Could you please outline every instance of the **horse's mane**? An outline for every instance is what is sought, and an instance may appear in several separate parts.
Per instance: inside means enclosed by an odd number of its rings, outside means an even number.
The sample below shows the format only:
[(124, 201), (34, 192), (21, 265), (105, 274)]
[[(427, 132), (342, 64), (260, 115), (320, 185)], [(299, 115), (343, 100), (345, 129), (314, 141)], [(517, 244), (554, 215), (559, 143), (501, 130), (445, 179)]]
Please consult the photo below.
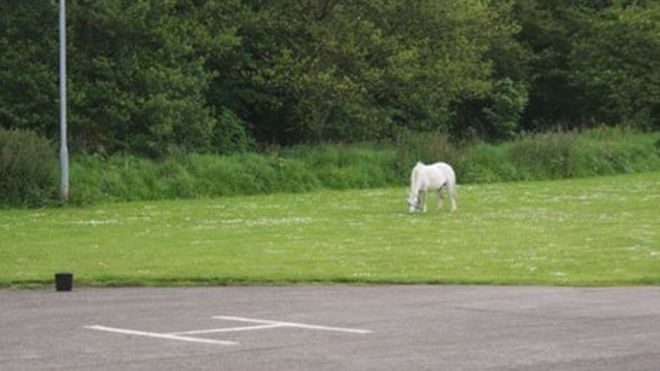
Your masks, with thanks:
[(421, 161), (417, 161), (417, 162), (411, 173), (411, 185), (415, 185), (417, 184), (419, 172), (420, 170), (424, 165)]

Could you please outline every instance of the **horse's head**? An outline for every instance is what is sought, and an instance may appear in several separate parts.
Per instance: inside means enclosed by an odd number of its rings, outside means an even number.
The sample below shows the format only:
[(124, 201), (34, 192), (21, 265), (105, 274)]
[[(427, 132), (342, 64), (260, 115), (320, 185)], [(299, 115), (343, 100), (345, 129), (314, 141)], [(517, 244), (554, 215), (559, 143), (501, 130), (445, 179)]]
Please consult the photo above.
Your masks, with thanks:
[(409, 213), (413, 213), (417, 210), (418, 206), (418, 196), (417, 192), (415, 192), (411, 191), (408, 196), (408, 203)]

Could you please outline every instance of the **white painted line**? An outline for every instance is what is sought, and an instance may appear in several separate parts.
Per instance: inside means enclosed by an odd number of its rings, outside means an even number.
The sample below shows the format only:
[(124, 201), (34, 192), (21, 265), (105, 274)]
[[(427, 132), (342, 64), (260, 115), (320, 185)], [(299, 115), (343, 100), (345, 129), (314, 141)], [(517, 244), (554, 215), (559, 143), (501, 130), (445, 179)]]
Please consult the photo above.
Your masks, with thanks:
[(182, 336), (170, 334), (149, 332), (126, 329), (116, 328), (97, 325), (93, 325), (89, 326), (85, 326), (85, 328), (94, 330), (110, 332), (131, 335), (150, 337), (189, 342), (230, 346), (228, 345), (238, 345), (239, 343), (231, 341), (227, 341), (207, 339)]
[(271, 328), (284, 327), (283, 325), (279, 324), (264, 324), (264, 325), (240, 327), (222, 328), (203, 330), (196, 330), (179, 332), (169, 333), (171, 335), (187, 335), (204, 334), (217, 333), (232, 332), (245, 331), (265, 329)]
[(252, 323), (271, 324), (280, 324), (284, 322), (277, 321), (258, 319), (254, 319), (242, 317), (230, 316), (222, 316), (218, 315), (220, 316), (215, 316), (211, 317), (214, 319), (218, 319), (231, 321), (248, 322)]
[(353, 333), (361, 334), (365, 334), (374, 333), (371, 330), (357, 329), (336, 327), (313, 325), (299, 323), (276, 321), (257, 319), (246, 318), (242, 317), (228, 316), (213, 316), (214, 319), (218, 319), (225, 320), (245, 322), (266, 324), (267, 325), (277, 325), (280, 327), (290, 327), (308, 329), (330, 331)]

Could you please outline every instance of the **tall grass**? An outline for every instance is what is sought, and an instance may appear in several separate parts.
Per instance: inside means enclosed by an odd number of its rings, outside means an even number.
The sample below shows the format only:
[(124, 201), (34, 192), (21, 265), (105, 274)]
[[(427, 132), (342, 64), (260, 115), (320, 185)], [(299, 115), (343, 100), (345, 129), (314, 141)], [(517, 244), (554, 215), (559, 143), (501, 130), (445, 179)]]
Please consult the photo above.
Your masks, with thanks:
[(288, 160), (297, 160), (305, 164), (318, 179), (320, 184), (324, 187), (334, 189), (346, 189), (382, 187), (397, 183), (399, 179), (395, 166), (396, 160), (396, 153), (389, 149), (378, 149), (372, 146), (323, 145), (316, 147), (297, 147), (284, 151), (283, 156)]
[(364, 147), (353, 147), (326, 145), (318, 147), (298, 147), (265, 154), (248, 153), (224, 156), (191, 154), (168, 159), (160, 162), (129, 156), (102, 157), (98, 156), (79, 156), (74, 159), (71, 172), (71, 199), (73, 203), (84, 204), (102, 201), (127, 200), (125, 201), (265, 194), (283, 192), (303, 192), (321, 188), (344, 189), (382, 187), (397, 183), (398, 178), (394, 165), (396, 158), (395, 152), (391, 150), (380, 150)]
[[(410, 170), (416, 161), (430, 162), (444, 161), (454, 165), (459, 183), (484, 183), (514, 181), (556, 179), (660, 170), (660, 132), (644, 133), (619, 128), (593, 130), (580, 133), (575, 132), (522, 135), (512, 141), (499, 144), (475, 143), (460, 147), (451, 144), (443, 134), (409, 134), (390, 146), (360, 145), (338, 145), (304, 146), (275, 150), (259, 154), (253, 153), (222, 156), (193, 154), (183, 154), (159, 161), (150, 160), (129, 155), (121, 156), (78, 155), (73, 157), (71, 164), (70, 199), (75, 205), (111, 201), (126, 201), (264, 194), (283, 192), (303, 192), (322, 188), (335, 189), (348, 189), (399, 186), (407, 183)], [(0, 205), (30, 205), (16, 201), (20, 196), (0, 197)], [(51, 182), (43, 192), (54, 198)], [(6, 187), (6, 179), (0, 179), (0, 187)]]
[(521, 136), (514, 141), (496, 145), (478, 144), (464, 148), (457, 172), (462, 175), (462, 181), (469, 183), (559, 179), (651, 171), (660, 170), (660, 132), (652, 133), (641, 133), (622, 128), (596, 129), (580, 133), (573, 132), (565, 133), (548, 133)]
[(320, 187), (318, 180), (301, 161), (251, 154), (221, 156), (192, 154), (159, 162), (131, 156), (112, 157), (90, 156), (79, 156), (74, 159), (71, 174), (71, 199), (73, 203), (83, 204), (101, 201), (110, 201), (123, 200), (127, 201), (243, 195), (279, 192), (301, 192)]
[(57, 166), (55, 151), (50, 141), (37, 135), (33, 132), (22, 130), (7, 130), (0, 127), (0, 206), (22, 206), (39, 207), (44, 205), (57, 194), (56, 170)]

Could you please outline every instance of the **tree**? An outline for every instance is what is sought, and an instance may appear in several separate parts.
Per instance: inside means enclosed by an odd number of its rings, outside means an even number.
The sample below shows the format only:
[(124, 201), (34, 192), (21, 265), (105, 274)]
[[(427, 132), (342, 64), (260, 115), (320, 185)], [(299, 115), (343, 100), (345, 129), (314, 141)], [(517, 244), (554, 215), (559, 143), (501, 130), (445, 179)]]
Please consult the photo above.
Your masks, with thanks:
[(58, 43), (57, 34), (57, 7), (52, 1), (42, 0), (23, 1), (19, 0), (0, 1), (0, 75), (0, 127), (33, 130), (44, 136), (53, 138), (57, 130), (58, 95), (57, 64)]
[(189, 151), (209, 152), (213, 128), (216, 123), (204, 98), (208, 75), (203, 66), (203, 58), (193, 55), (189, 38), (193, 31), (187, 28), (186, 15), (178, 13), (177, 1), (141, 0), (98, 0), (91, 1), (79, 0), (70, 2), (70, 61), (71, 89), (70, 102), (72, 143), (80, 149), (97, 152), (112, 152), (122, 151), (159, 156), (177, 148)]
[(492, 106), (484, 108), (484, 112), (489, 121), (493, 136), (500, 139), (510, 139), (516, 132), (522, 113), (526, 106), (528, 101), (528, 96), (526, 87), (521, 83), (516, 83), (509, 78), (505, 78), (497, 83), (495, 89)]
[(588, 11), (575, 14), (579, 24), (578, 31), (573, 39), (572, 49), (569, 55), (570, 76), (576, 85), (583, 86), (588, 100), (591, 120), (614, 124), (625, 122), (641, 127), (659, 129), (660, 125), (660, 2), (642, 2), (646, 5), (616, 5), (599, 12)]
[(521, 26), (521, 30), (517, 37), (520, 43), (532, 53), (528, 66), (530, 72), (526, 81), (529, 88), (529, 103), (522, 119), (522, 128), (530, 131), (554, 129), (558, 125), (568, 129), (580, 124), (584, 112), (583, 92), (571, 82), (570, 71), (568, 64), (568, 55), (571, 49), (571, 33), (574, 32), (570, 15), (576, 2), (564, 0), (540, 1), (536, 0), (516, 0), (513, 10), (515, 19)]
[[(306, 1), (285, 0), (276, 2), (249, 1), (254, 19), (239, 27), (238, 33), (244, 41), (246, 61), (241, 64), (239, 70), (249, 87), (240, 106), (252, 102), (262, 103), (248, 119), (263, 140), (266, 132), (276, 137), (276, 142), (294, 138), (318, 141), (371, 139), (392, 135), (398, 130), (446, 130), (453, 117), (452, 104), (467, 99), (488, 96), (492, 88), (492, 62), (488, 55), (492, 41), (510, 37), (515, 29), (505, 26), (506, 18), (498, 16), (500, 10), (480, 2), (457, 3), (448, 0), (398, 1), (350, 1), (328, 0)], [(230, 107), (239, 113), (244, 109)]]

